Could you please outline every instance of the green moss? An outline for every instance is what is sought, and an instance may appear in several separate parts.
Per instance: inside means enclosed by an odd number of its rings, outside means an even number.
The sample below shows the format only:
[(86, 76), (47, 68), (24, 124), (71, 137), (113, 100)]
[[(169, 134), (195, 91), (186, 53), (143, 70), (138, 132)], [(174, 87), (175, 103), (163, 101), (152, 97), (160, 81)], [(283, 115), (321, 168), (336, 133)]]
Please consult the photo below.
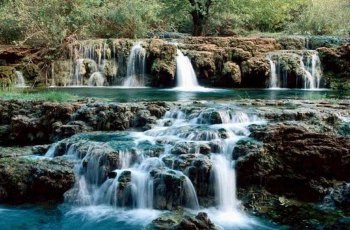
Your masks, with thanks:
[(0, 88), (9, 88), (13, 83), (14, 76), (15, 70), (13, 67), (9, 66), (0, 66)]

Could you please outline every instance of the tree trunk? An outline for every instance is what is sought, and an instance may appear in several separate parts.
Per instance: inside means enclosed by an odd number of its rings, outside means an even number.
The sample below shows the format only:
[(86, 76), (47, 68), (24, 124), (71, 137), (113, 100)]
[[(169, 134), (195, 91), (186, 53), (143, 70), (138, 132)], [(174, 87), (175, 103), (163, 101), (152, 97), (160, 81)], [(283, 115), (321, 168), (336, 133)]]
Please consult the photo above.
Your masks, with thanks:
[(192, 12), (191, 15), (192, 13), (193, 29), (193, 36), (204, 36), (204, 30), (206, 21), (204, 15), (198, 12)]

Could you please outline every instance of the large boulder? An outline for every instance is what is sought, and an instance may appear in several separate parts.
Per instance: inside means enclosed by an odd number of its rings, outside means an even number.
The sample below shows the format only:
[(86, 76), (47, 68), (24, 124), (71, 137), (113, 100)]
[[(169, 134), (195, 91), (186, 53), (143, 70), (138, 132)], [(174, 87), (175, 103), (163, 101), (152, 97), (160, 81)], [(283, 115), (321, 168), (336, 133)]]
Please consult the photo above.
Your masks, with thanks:
[(242, 63), (241, 69), (242, 71), (242, 85), (243, 87), (252, 88), (264, 88), (266, 87), (269, 76), (270, 70), (270, 66), (267, 59), (264, 57), (254, 57)]
[(213, 223), (208, 217), (207, 213), (201, 212), (196, 215), (186, 213), (181, 210), (178, 210), (173, 212), (164, 214), (152, 221), (153, 222), (146, 227), (147, 230), (190, 230), (188, 229), (195, 230), (213, 230), (217, 229)]
[(234, 87), (240, 85), (242, 80), (241, 77), (242, 74), (241, 73), (240, 66), (237, 64), (233, 62), (227, 62), (224, 64), (222, 76), (219, 78), (219, 82), (218, 84), (223, 87), (228, 88)]
[(9, 87), (13, 84), (14, 84), (15, 73), (15, 69), (13, 67), (7, 66), (0, 66), (0, 88), (5, 88)]
[(170, 87), (175, 85), (176, 64), (175, 60), (176, 54), (176, 45), (170, 44), (158, 39), (152, 39), (149, 46), (148, 63), (151, 63), (150, 70), (153, 77), (152, 82), (152, 86), (161, 87)]
[(75, 177), (72, 163), (58, 159), (52, 160), (38, 160), (27, 158), (6, 157), (8, 158), (0, 158), (0, 203), (13, 203), (32, 202), (52, 200), (58, 201), (62, 199), (64, 193), (74, 185)]
[(322, 63), (325, 74), (329, 81), (332, 88), (347, 90), (350, 90), (350, 43), (341, 46), (337, 48), (330, 48), (324, 47), (317, 49)]
[(285, 124), (277, 124), (266, 127), (256, 126), (252, 127), (252, 137), (264, 143), (263, 147), (253, 151), (247, 148), (247, 154), (238, 158), (236, 166), (237, 170), (238, 186), (243, 187), (248, 187), (252, 185), (259, 185), (264, 187), (270, 192), (296, 198), (307, 201), (320, 201), (325, 195), (328, 188), (333, 186), (333, 181), (350, 181), (350, 143), (349, 138), (332, 135), (314, 133), (309, 131), (303, 127)]

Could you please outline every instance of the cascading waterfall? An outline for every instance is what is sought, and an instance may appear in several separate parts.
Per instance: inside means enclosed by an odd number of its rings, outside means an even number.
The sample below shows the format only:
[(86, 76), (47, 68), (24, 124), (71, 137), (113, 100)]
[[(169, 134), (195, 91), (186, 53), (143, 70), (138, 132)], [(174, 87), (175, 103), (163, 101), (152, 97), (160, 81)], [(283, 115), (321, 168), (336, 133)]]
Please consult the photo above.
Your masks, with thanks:
[(195, 90), (200, 87), (198, 83), (197, 77), (194, 70), (192, 65), (190, 59), (186, 56), (178, 49), (177, 51), (176, 62), (176, 69), (177, 87), (178, 89), (189, 90), (187, 91)]
[(88, 83), (89, 86), (104, 86), (105, 82), (105, 79), (102, 73), (100, 72), (94, 72), (90, 77)]
[[(321, 63), (317, 51), (309, 50), (302, 51), (294, 50), (281, 50), (283, 51), (278, 51), (268, 54), (266, 58), (269, 62), (270, 66), (270, 71), (269, 88), (293, 88), (316, 89), (321, 88), (322, 84), (322, 76)], [(293, 70), (290, 68), (296, 68)]]
[(269, 62), (270, 66), (270, 73), (269, 88), (277, 88), (278, 84), (278, 77), (276, 65), (276, 62), (272, 60), (270, 55), (268, 55), (267, 58)]
[(15, 71), (16, 81), (14, 82), (16, 82), (15, 86), (18, 87), (26, 87), (25, 80), (22, 72), (20, 71)]
[(141, 87), (145, 86), (145, 82), (146, 62), (146, 50), (142, 47), (141, 43), (136, 43), (132, 48), (128, 59), (127, 68), (127, 79), (124, 81), (123, 86), (128, 87)]
[[(56, 84), (62, 86), (102, 86), (114, 84), (117, 78), (118, 68), (118, 59), (115, 53), (116, 51), (114, 43), (110, 43), (106, 40), (93, 40), (89, 41), (80, 41), (79, 43), (75, 43), (69, 46), (69, 56), (67, 60), (58, 60), (52, 63), (51, 67), (52, 69), (51, 78), (51, 86), (56, 86)], [(99, 84), (102, 82), (102, 76), (104, 80), (103, 84)], [(57, 75), (59, 78), (55, 79)]]
[[(300, 59), (300, 66), (304, 74), (304, 89), (315, 89), (316, 81), (317, 81), (316, 76), (314, 76), (310, 73), (309, 69), (307, 69), (304, 63), (303, 56), (301, 56)], [(311, 71), (314, 72), (314, 70)]]
[[(215, 210), (226, 215), (230, 218), (234, 215), (237, 222), (242, 222), (239, 206), (236, 196), (236, 187), (234, 163), (232, 156), (237, 141), (249, 135), (248, 125), (264, 122), (251, 112), (244, 112), (234, 108), (222, 106), (211, 109), (201, 107), (191, 110), (176, 108), (167, 112), (162, 119), (159, 119), (155, 127), (144, 132), (86, 134), (78, 135), (55, 144), (48, 150), (46, 157), (64, 156), (75, 160), (76, 182), (75, 188), (66, 193), (66, 201), (82, 206), (97, 205), (107, 205), (120, 209), (173, 209), (180, 206), (196, 210), (200, 209), (200, 205), (207, 207), (205, 199), (212, 196), (210, 191), (214, 191)], [(196, 179), (196, 175), (201, 175), (207, 170), (211, 173), (206, 176), (212, 180), (204, 185), (200, 183), (201, 176)], [(208, 153), (202, 153), (203, 146), (208, 149)], [(193, 170), (204, 170), (193, 174)], [(207, 169), (201, 168), (208, 164)], [(201, 187), (207, 187), (204, 191)]]

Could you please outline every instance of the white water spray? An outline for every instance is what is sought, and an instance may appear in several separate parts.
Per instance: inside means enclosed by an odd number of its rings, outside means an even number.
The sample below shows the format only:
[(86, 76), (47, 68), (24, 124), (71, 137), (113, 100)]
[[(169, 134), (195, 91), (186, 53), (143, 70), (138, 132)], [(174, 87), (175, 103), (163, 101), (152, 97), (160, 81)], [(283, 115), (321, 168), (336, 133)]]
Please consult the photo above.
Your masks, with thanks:
[[(322, 74), (321, 65), (320, 59), (317, 52), (312, 50), (299, 51), (287, 50), (280, 51), (268, 54), (266, 58), (269, 62), (270, 67), (270, 71), (269, 88), (290, 88), (292, 83), (292, 87), (298, 87), (306, 89), (317, 89), (321, 87)], [(281, 65), (281, 60), (284, 60), (284, 62), (289, 59), (290, 60), (299, 59), (298, 63), (301, 74), (300, 79), (297, 77), (295, 80), (296, 82), (289, 80), (290, 76), (285, 66), (284, 67), (285, 63)]]
[(14, 86), (19, 87), (26, 87), (25, 80), (22, 72), (20, 71), (15, 71), (16, 79), (16, 85)]
[(101, 72), (94, 72), (90, 77), (88, 81), (88, 85), (91, 86), (104, 86), (105, 82), (105, 78)]
[(127, 79), (124, 81), (123, 86), (128, 87), (141, 87), (145, 86), (145, 82), (146, 62), (146, 51), (141, 45), (141, 43), (136, 43), (132, 48), (128, 59), (127, 68)]
[(199, 86), (196, 74), (191, 63), (190, 59), (186, 56), (178, 49), (177, 51), (176, 64), (176, 70), (177, 86), (176, 88), (181, 90), (188, 91), (192, 91), (197, 90), (203, 88)]

